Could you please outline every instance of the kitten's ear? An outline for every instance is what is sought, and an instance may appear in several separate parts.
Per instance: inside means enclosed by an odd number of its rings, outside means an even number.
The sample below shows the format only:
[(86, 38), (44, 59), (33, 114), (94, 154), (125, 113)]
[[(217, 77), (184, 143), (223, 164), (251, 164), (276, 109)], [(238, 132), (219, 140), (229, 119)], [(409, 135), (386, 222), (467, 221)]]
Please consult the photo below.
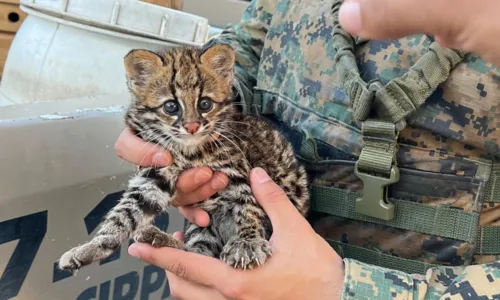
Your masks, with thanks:
[(155, 73), (159, 68), (163, 66), (163, 62), (161, 57), (155, 53), (145, 50), (132, 50), (125, 56), (124, 61), (125, 68), (127, 77), (131, 84), (131, 87), (134, 91), (140, 87), (144, 86), (144, 82), (147, 78), (149, 76)]
[(222, 44), (218, 44), (207, 49), (201, 56), (201, 63), (209, 68), (213, 70), (218, 74), (232, 80), (233, 69), (235, 62), (235, 55), (234, 51), (231, 47)]

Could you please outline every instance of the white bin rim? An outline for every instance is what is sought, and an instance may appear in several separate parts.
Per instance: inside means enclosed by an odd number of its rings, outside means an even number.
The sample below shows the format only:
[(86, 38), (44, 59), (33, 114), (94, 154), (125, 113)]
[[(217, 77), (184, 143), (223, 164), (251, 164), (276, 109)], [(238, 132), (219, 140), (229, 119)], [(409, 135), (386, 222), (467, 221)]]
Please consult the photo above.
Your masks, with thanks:
[(199, 16), (136, 0), (21, 0), (20, 2), (23, 11), (27, 7), (34, 10), (63, 19), (112, 31), (125, 33), (180, 44), (199, 46), (205, 43), (209, 38), (210, 26), (207, 19)]

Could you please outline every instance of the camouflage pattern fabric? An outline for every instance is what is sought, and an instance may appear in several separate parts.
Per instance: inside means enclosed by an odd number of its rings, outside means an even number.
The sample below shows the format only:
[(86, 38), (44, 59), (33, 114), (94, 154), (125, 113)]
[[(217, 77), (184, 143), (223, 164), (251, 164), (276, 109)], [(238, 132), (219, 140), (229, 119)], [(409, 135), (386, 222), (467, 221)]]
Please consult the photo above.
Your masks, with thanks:
[(425, 275), (411, 275), (398, 271), (380, 268), (347, 259), (345, 260), (346, 272), (342, 299), (443, 299), (447, 300), (464, 299), (477, 300), (500, 299), (500, 287), (498, 283), (500, 276), (500, 263), (496, 262), (480, 265), (472, 266), (465, 269), (460, 268), (440, 267), (429, 269)]
[[(211, 43), (229, 43), (237, 52), (236, 80), (235, 84), (244, 112), (264, 115), (281, 127), (299, 151), (305, 138), (314, 144), (308, 156), (299, 156), (305, 162), (311, 178), (311, 185), (338, 188), (362, 193), (362, 184), (352, 171), (362, 148), (361, 128), (353, 121), (350, 102), (339, 81), (334, 60), (335, 48), (331, 40), (333, 25), (331, 10), (335, 0), (253, 0), (238, 24), (230, 26)], [(407, 119), (408, 126), (399, 134), (397, 159), (401, 174), (400, 182), (390, 187), (389, 197), (435, 207), (446, 207), (477, 215), (477, 226), (500, 226), (500, 203), (485, 203), (484, 190), (494, 162), (500, 161), (500, 69), (473, 55), (467, 55), (464, 61), (453, 70), (448, 80), (441, 85), (418, 111)], [(456, 240), (424, 233), (320, 213), (312, 213), (310, 220), (316, 231), (327, 240), (365, 249), (393, 257), (434, 265), (424, 274), (408, 274), (394, 268), (382, 268), (377, 261), (364, 262), (345, 257), (346, 273), (343, 298), (351, 299), (500, 299), (500, 254), (482, 255), (477, 252), (477, 242)], [(385, 83), (396, 77), (401, 76), (425, 53), (433, 38), (425, 35), (416, 35), (393, 41), (358, 41), (356, 54), (362, 77), (366, 82), (377, 79)]]

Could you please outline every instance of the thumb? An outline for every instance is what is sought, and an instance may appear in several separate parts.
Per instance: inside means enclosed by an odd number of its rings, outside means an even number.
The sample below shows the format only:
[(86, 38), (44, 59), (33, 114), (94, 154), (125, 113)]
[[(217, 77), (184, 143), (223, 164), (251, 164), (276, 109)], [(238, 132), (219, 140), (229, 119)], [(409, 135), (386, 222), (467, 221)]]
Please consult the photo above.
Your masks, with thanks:
[(339, 20), (343, 28), (351, 34), (365, 38), (372, 39), (394, 39), (418, 33), (424, 33), (433, 35), (437, 35), (444, 39), (449, 36), (455, 39), (460, 39), (462, 35), (471, 23), (473, 14), (478, 13), (479, 6), (476, 1), (436, 0), (431, 1), (413, 0), (346, 0), (342, 5), (339, 12)]
[(285, 228), (285, 226), (289, 227), (288, 225), (298, 223), (293, 218), (301, 219), (302, 218), (297, 209), (293, 205), (282, 189), (276, 184), (262, 168), (256, 168), (251, 171), (250, 180), (252, 191), (256, 199), (266, 212), (270, 219), (273, 226), (273, 231), (278, 231)]

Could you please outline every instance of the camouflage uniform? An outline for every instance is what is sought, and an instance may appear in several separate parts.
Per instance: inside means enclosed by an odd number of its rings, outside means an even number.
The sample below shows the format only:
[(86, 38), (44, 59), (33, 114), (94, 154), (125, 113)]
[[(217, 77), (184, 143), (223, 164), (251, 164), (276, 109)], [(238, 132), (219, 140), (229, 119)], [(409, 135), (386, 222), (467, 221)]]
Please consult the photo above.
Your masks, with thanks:
[[(284, 130), (299, 153), (303, 153), (304, 141), (308, 141), (312, 150), (300, 157), (307, 165), (313, 186), (334, 187), (356, 193), (362, 191), (362, 183), (354, 174), (354, 165), (363, 146), (363, 138), (359, 126), (353, 119), (349, 98), (344, 91), (334, 61), (336, 50), (332, 43), (333, 23), (331, 12), (333, 0), (253, 0), (238, 25), (230, 26), (212, 42), (229, 44), (237, 50), (236, 86), (245, 112), (264, 114)], [(390, 187), (390, 197), (406, 203), (413, 203), (430, 208), (440, 208), (462, 212), (472, 218), (473, 226), (490, 229), (500, 225), (500, 200), (488, 198), (486, 185), (500, 158), (500, 70), (475, 56), (469, 55), (452, 72), (450, 76), (407, 121), (409, 125), (399, 135), (397, 161), (402, 174), (399, 182)], [(343, 298), (348, 299), (500, 299), (500, 251), (483, 248), (480, 237), (460, 239), (462, 225), (449, 223), (450, 236), (436, 235), (430, 219), (422, 231), (380, 222), (313, 211), (310, 220), (317, 232), (327, 240), (344, 259), (346, 270)], [(417, 35), (394, 41), (360, 41), (356, 48), (356, 56), (362, 77), (367, 81), (378, 78), (382, 83), (401, 76), (427, 51), (433, 37)], [(424, 270), (411, 268), (412, 261), (428, 267)]]

